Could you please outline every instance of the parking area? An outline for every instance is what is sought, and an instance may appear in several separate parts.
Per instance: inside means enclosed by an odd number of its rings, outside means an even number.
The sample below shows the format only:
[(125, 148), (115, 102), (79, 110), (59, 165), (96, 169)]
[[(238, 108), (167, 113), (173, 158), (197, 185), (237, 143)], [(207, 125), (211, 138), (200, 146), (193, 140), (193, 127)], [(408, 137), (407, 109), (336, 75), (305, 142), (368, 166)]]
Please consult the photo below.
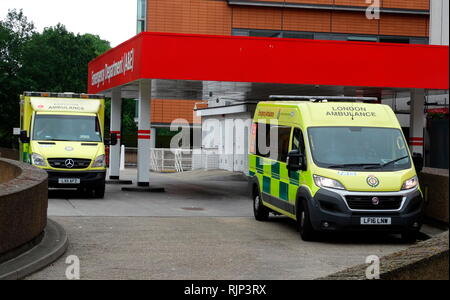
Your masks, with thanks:
[[(274, 217), (268, 222), (258, 222), (253, 219), (252, 203), (247, 194), (247, 181), (240, 175), (223, 171), (195, 171), (175, 174), (152, 174), (151, 185), (166, 188), (166, 193), (123, 192), (120, 185), (108, 185), (105, 199), (82, 198), (76, 191), (49, 191), (49, 217), (63, 225), (69, 235), (70, 245), (67, 253), (54, 264), (33, 275), (28, 279), (65, 279), (66, 257), (74, 254), (80, 258), (81, 279), (311, 279), (321, 277), (357, 264), (364, 263), (367, 256), (372, 255), (382, 256), (409, 247), (396, 236), (358, 234), (326, 236), (318, 242), (305, 242), (301, 240), (293, 221), (283, 217)], [(131, 169), (123, 172), (123, 179), (134, 177), (136, 171)]]

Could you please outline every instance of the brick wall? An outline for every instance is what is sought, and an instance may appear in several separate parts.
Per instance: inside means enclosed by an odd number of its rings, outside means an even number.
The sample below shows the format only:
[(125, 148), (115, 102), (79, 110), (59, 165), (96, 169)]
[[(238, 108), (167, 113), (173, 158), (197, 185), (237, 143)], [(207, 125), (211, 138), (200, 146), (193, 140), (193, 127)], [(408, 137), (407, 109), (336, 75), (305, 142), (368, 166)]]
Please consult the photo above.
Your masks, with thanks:
[[(228, 5), (227, 1), (213, 0), (149, 0), (147, 30), (155, 32), (187, 33), (200, 34), (231, 35), (232, 28), (259, 29), (344, 33), (412, 36), (424, 37), (428, 36), (428, 28), (429, 18), (425, 15), (381, 14), (381, 20), (367, 20), (364, 12), (357, 12), (322, 10), (286, 8), (278, 8)], [(258, 0), (262, 2), (299, 3), (350, 6), (368, 6), (364, 0)], [(429, 9), (429, 0), (381, 0), (381, 7), (425, 10)]]
[(213, 34), (226, 35), (231, 35), (231, 11), (226, 1), (196, 0), (148, 0), (148, 10), (147, 14), (148, 18), (147, 27), (147, 31), (159, 32), (182, 33)]
[(15, 161), (0, 158), (0, 170), (4, 173), (10, 175), (4, 175), (0, 181), (0, 262), (3, 254), (7, 252), (23, 245), (31, 241), (42, 233), (47, 223), (48, 194), (47, 181), (47, 173), (33, 166)]
[(180, 119), (179, 118), (187, 120), (191, 124), (200, 124), (200, 119), (194, 116), (194, 107), (204, 106), (204, 104), (199, 104), (199, 101), (189, 100), (156, 99), (152, 99), (151, 106), (151, 122), (159, 124), (169, 124), (176, 119)]

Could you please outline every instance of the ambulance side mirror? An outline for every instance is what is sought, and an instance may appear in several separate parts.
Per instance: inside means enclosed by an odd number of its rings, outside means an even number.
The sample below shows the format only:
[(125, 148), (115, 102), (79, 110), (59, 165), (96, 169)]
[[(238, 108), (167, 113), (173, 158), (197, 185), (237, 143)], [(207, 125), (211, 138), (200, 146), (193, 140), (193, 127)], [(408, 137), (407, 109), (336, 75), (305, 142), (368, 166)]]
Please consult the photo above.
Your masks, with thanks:
[(288, 153), (287, 162), (287, 168), (289, 171), (293, 171), (306, 170), (305, 158), (303, 154), (298, 150), (293, 150)]
[(422, 170), (424, 165), (424, 161), (423, 156), (419, 153), (413, 153), (412, 157), (415, 168), (417, 173), (420, 173)]
[(23, 143), (29, 143), (30, 141), (30, 137), (29, 139), (28, 134), (26, 130), (22, 130), (20, 133), (19, 138), (20, 142)]

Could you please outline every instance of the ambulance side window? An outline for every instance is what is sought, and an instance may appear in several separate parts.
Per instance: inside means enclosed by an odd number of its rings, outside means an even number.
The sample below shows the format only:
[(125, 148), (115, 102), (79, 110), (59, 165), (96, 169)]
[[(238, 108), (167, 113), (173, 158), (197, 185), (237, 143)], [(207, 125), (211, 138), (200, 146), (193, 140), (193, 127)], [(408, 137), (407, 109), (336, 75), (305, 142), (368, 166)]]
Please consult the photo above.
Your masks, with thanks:
[(305, 149), (303, 136), (302, 131), (298, 128), (294, 128), (292, 144), (292, 150), (300, 150), (300, 153), (304, 154), (305, 153)]
[(260, 123), (256, 123), (256, 131), (255, 135), (256, 143), (256, 155), (258, 156), (265, 157), (269, 157), (270, 153), (270, 148), (267, 146), (270, 145), (270, 125), (268, 124)]
[(289, 144), (291, 129), (291, 127), (286, 127), (282, 126), (284, 127), (279, 127), (277, 128), (278, 132), (278, 161), (285, 163), (286, 163), (289, 149)]
[(275, 126), (268, 124), (257, 123), (256, 132), (256, 155), (264, 157), (282, 162), (286, 162), (289, 148), (289, 144), (291, 129), (291, 127), (283, 126)]

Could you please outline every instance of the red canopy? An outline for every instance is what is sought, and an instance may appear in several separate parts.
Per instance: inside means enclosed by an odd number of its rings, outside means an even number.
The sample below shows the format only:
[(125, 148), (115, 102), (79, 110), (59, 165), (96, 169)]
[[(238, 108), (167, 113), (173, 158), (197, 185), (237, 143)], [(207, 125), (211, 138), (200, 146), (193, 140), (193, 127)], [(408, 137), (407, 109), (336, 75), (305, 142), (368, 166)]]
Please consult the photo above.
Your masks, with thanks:
[(163, 79), (293, 84), (340, 86), (357, 86), (395, 88), (449, 89), (449, 46), (373, 43), (270, 38), (153, 33), (144, 32), (138, 35), (100, 56), (89, 63), (88, 89), (90, 93), (98, 93), (141, 79)]

